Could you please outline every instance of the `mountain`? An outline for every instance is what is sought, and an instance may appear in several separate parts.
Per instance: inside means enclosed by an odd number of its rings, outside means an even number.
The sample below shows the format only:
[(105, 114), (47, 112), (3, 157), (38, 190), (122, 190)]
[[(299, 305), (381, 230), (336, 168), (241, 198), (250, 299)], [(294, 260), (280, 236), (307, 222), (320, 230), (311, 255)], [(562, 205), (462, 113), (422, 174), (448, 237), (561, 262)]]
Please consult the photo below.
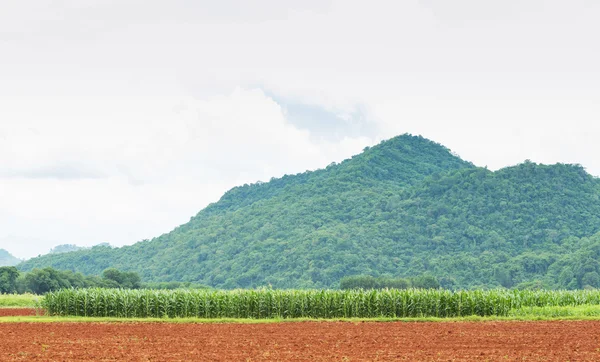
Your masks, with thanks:
[(269, 285), (282, 288), (336, 287), (343, 276), (362, 274), (407, 277), (428, 274), (436, 276), (444, 287), (456, 288), (532, 286), (541, 285), (552, 288), (600, 287), (600, 181), (588, 174), (578, 165), (540, 165), (530, 162), (493, 172), (462, 160), (443, 146), (421, 137), (402, 135), (365, 150), (360, 154), (339, 164), (332, 164), (324, 169), (234, 188), (200, 212), (187, 223), (160, 237), (122, 248), (96, 247), (71, 253), (34, 258), (20, 265), (22, 270), (48, 266), (96, 275), (109, 267), (137, 271), (147, 281), (190, 281), (223, 288), (250, 287)]
[(49, 254), (58, 254), (76, 251), (85, 249), (84, 247), (80, 247), (76, 245), (72, 244), (62, 244), (56, 246), (49, 251)]
[(22, 261), (12, 255), (7, 251), (3, 249), (0, 249), (0, 267), (5, 266), (14, 266), (20, 263)]

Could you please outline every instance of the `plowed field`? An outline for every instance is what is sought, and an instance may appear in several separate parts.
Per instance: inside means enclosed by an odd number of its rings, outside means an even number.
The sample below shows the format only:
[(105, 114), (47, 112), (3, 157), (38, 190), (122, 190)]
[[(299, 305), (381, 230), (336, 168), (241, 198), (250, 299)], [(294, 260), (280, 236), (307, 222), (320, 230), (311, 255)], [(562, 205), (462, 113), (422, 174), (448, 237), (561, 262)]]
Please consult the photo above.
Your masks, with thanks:
[(511, 322), (395, 323), (297, 322), (270, 324), (179, 324), (157, 323), (10, 323), (0, 324), (0, 361), (24, 360), (63, 361), (101, 360), (106, 361), (124, 360), (131, 361), (261, 361), (271, 360), (292, 361), (385, 361), (400, 360), (423, 361), (521, 360), (532, 361), (600, 361), (600, 322), (596, 321), (558, 322)]
[(27, 308), (0, 308), (0, 317), (15, 316), (34, 316), (36, 315), (36, 311), (35, 309)]

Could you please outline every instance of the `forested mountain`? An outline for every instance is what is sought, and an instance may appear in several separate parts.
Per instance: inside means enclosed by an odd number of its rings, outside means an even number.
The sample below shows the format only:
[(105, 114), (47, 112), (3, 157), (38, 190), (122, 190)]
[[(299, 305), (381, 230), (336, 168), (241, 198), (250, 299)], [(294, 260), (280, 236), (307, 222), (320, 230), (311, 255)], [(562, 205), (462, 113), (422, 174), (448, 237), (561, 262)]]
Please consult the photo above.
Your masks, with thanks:
[(3, 249), (0, 249), (0, 267), (5, 266), (14, 266), (20, 263), (22, 261), (12, 255), (7, 251)]
[(560, 164), (549, 166), (528, 162), (494, 172), (465, 162), (444, 147), (421, 137), (403, 135), (381, 143), (340, 164), (333, 164), (324, 169), (234, 188), (226, 193), (219, 202), (210, 205), (185, 224), (157, 238), (121, 248), (99, 247), (65, 254), (41, 256), (19, 265), (24, 270), (45, 266), (97, 274), (109, 267), (137, 271), (147, 281), (190, 281), (223, 288), (252, 287), (270, 284), (274, 287), (336, 287), (343, 276), (360, 275), (410, 277), (426, 273), (436, 276), (444, 287), (459, 288), (542, 285), (553, 288), (600, 287), (600, 199), (600, 181), (586, 173), (581, 166)]

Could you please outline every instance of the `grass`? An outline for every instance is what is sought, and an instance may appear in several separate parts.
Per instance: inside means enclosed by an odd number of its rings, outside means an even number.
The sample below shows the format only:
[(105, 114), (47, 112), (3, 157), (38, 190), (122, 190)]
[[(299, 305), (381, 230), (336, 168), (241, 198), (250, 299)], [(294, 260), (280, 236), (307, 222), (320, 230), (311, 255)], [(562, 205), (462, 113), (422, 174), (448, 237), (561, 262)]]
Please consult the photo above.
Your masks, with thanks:
[(41, 297), (36, 295), (30, 294), (24, 294), (20, 295), (14, 294), (0, 294), (0, 308), (34, 308), (39, 306), (39, 302), (41, 301)]
[(544, 318), (595, 318), (600, 319), (600, 305), (582, 305), (580, 306), (556, 307), (557, 306), (537, 307), (528, 307), (512, 310), (509, 315), (512, 317), (524, 317), (533, 318), (537, 317)]

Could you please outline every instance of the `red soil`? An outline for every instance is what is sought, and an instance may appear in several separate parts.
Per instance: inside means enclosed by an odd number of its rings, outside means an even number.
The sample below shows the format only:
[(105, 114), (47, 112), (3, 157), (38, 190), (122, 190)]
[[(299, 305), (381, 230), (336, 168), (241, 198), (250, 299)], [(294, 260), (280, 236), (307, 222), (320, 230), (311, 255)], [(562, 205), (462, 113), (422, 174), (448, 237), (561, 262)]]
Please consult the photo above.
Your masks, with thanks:
[(394, 360), (429, 361), (516, 360), (539, 361), (585, 361), (600, 360), (600, 321), (563, 321), (559, 322), (499, 322), (395, 323), (295, 322), (272, 324), (189, 324), (141, 323), (0, 323), (0, 361), (8, 361), (37, 359), (47, 361), (123, 360), (134, 361), (263, 361), (270, 360), (293, 361), (390, 361)]
[(0, 308), (0, 317), (15, 316), (35, 316), (36, 314), (36, 310), (31, 308)]

